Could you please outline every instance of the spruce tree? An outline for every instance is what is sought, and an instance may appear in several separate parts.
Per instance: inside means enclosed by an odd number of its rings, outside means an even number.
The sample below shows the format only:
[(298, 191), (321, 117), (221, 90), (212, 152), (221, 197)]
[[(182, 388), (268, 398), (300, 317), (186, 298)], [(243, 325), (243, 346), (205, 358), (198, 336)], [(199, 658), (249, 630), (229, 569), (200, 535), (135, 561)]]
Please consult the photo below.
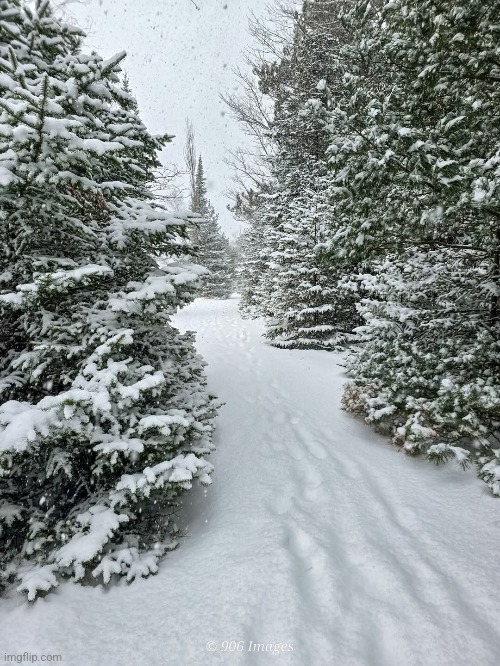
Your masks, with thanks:
[(243, 317), (255, 318), (265, 313), (267, 297), (264, 285), (264, 281), (269, 265), (269, 257), (266, 253), (266, 237), (267, 227), (256, 215), (252, 220), (251, 225), (242, 233), (240, 257), (237, 271), (238, 287), (240, 294), (239, 310)]
[[(19, 578), (19, 588), (31, 599), (57, 585), (60, 576), (80, 580), (87, 575), (107, 583), (115, 573), (130, 580), (156, 572), (162, 553), (176, 545), (175, 509), (180, 495), (191, 488), (195, 479), (209, 484), (212, 467), (202, 456), (209, 452), (215, 401), (206, 392), (202, 360), (196, 355), (191, 335), (181, 335), (172, 325), (169, 317), (193, 295), (198, 272), (177, 257), (190, 253), (185, 219), (175, 218), (152, 199), (149, 187), (158, 152), (168, 139), (151, 137), (137, 115), (134, 99), (121, 87), (119, 75), (123, 54), (106, 61), (96, 54), (81, 53), (82, 33), (57, 21), (47, 0), (38, 0), (33, 7), (15, 0), (1, 0), (0, 25), (0, 238), (5, 251), (1, 257), (0, 315), (3, 325), (0, 360), (0, 516), (3, 584)], [(162, 271), (157, 259), (171, 257)]]
[(201, 217), (193, 232), (193, 240), (198, 250), (197, 259), (203, 267), (209, 272), (202, 276), (198, 295), (211, 298), (228, 298), (232, 292), (233, 270), (233, 263), (228, 239), (222, 232), (218, 223), (218, 216), (207, 196), (206, 180), (201, 155), (198, 160), (197, 169), (191, 200), (191, 209)]
[(365, 342), (348, 366), (353, 379), (345, 394), (346, 407), (364, 414), (369, 421), (393, 433), (394, 440), (412, 452), (425, 451), (437, 462), (455, 455), (464, 464), (478, 456), (480, 474), (495, 494), (500, 494), (498, 447), (500, 424), (500, 326), (498, 304), (500, 289), (500, 255), (498, 166), (500, 139), (498, 123), (498, 43), (500, 4), (495, 0), (480, 4), (465, 1), (403, 0), (377, 8), (359, 1), (349, 19), (358, 45), (344, 54), (347, 65), (345, 79), (351, 91), (349, 103), (334, 110), (332, 124), (335, 129), (331, 151), (340, 228), (333, 241), (346, 257), (371, 263), (371, 272), (360, 279), (368, 295), (359, 308), (366, 322), (361, 331)]
[(351, 340), (357, 317), (352, 296), (337, 287), (344, 270), (326, 259), (323, 250), (331, 237), (335, 211), (331, 207), (326, 150), (328, 146), (328, 81), (334, 68), (336, 38), (325, 18), (331, 14), (330, 4), (322, 2), (306, 2), (296, 22), (293, 40), (280, 62), (263, 68), (260, 73), (262, 89), (274, 96), (273, 138), (277, 147), (272, 159), (273, 195), (268, 197), (265, 216), (271, 230), (268, 235), (272, 245), (269, 266), (266, 276), (270, 315), (267, 319), (267, 336), (275, 346), (289, 348), (334, 349)]
[(267, 300), (264, 288), (265, 276), (269, 266), (269, 255), (267, 251), (266, 235), (268, 228), (263, 217), (263, 204), (264, 186), (258, 191), (251, 188), (244, 192), (237, 192), (233, 204), (230, 209), (233, 215), (239, 220), (245, 224), (245, 228), (238, 238), (237, 243), (237, 257), (235, 273), (235, 287), (240, 296), (239, 303), (239, 310), (242, 317), (247, 318), (257, 318), (264, 313)]

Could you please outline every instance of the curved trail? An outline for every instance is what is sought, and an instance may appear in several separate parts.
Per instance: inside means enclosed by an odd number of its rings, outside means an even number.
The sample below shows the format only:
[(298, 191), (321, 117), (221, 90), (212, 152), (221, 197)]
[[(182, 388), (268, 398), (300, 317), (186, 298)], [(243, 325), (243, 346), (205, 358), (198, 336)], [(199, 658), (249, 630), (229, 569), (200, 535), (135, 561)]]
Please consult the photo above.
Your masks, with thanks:
[[(182, 520), (190, 536), (165, 560), (158, 576), (129, 586), (120, 585), (108, 591), (66, 586), (31, 609), (12, 599), (0, 614), (3, 651), (64, 652), (64, 663), (79, 666), (115, 665), (289, 664), (303, 666), (496, 666), (500, 660), (500, 600), (498, 592), (498, 555), (500, 543), (500, 503), (486, 494), (472, 472), (467, 474), (452, 466), (438, 469), (421, 460), (408, 459), (356, 419), (340, 411), (339, 404), (344, 379), (337, 355), (327, 353), (275, 350), (263, 342), (260, 323), (239, 319), (236, 300), (218, 302), (199, 300), (176, 317), (179, 327), (197, 331), (198, 348), (208, 362), (209, 385), (226, 403), (219, 418), (216, 442), (214, 485), (208, 490), (197, 490), (184, 508)], [(293, 650), (278, 654), (248, 651), (250, 641), (261, 644), (293, 643)], [(222, 641), (244, 641), (243, 652), (221, 653)], [(206, 642), (215, 640), (220, 650), (207, 653)]]

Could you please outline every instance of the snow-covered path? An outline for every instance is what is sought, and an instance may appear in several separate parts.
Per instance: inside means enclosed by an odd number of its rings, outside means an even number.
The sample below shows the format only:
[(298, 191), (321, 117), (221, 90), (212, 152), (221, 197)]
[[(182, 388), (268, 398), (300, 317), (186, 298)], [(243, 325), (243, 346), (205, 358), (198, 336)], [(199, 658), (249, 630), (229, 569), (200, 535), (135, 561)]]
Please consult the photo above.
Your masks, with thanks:
[[(500, 605), (498, 554), (500, 550), (500, 502), (490, 497), (472, 472), (467, 474), (452, 466), (438, 469), (421, 460), (409, 459), (357, 420), (338, 409), (343, 379), (338, 356), (324, 352), (281, 351), (270, 347), (262, 340), (260, 323), (239, 319), (236, 300), (218, 302), (199, 300), (177, 316), (179, 327), (198, 331), (198, 347), (207, 360), (211, 388), (227, 403), (219, 417), (216, 444), (214, 485), (208, 490), (198, 489), (182, 515), (190, 536), (164, 560), (159, 574), (147, 580), (106, 590), (66, 585), (31, 607), (16, 598), (0, 605), (0, 653), (59, 653), (70, 666), (132, 666), (230, 664), (256, 665), (276, 663), (306, 666), (463, 666), (470, 664), (496, 666), (500, 661)], [(293, 644), (293, 649), (279, 654), (250, 651), (250, 642), (261, 644)], [(223, 641), (242, 641), (243, 652), (222, 652)], [(214, 653), (205, 648), (210, 640), (219, 646)]]

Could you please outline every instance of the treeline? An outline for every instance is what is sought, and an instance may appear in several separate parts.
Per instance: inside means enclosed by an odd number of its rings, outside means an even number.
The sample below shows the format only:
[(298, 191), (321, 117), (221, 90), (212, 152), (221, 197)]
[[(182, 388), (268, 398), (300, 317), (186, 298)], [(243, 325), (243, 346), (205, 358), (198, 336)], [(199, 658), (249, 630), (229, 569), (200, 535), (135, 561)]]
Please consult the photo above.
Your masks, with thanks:
[(196, 483), (209, 484), (212, 466), (204, 457), (212, 451), (211, 436), (217, 401), (207, 392), (203, 360), (196, 354), (191, 333), (182, 335), (172, 326), (171, 315), (195, 296), (201, 272), (189, 236), (189, 216), (170, 213), (154, 194), (158, 188), (159, 152), (169, 141), (169, 136), (153, 137), (143, 124), (121, 69), (124, 53), (107, 60), (83, 51), (84, 34), (57, 19), (48, 1), (0, 0), (0, 350), (0, 587), (15, 584), (32, 599), (56, 586), (60, 578), (108, 583), (113, 576), (125, 576), (128, 581), (157, 572), (160, 556), (177, 545), (176, 509), (179, 497)]
[(245, 93), (226, 100), (252, 140), (251, 149), (233, 154), (236, 182), (234, 211), (249, 224), (241, 242), (243, 254), (240, 275), (243, 314), (265, 316), (270, 343), (283, 348), (338, 349), (350, 347), (346, 366), (351, 379), (344, 392), (343, 405), (389, 435), (409, 453), (424, 453), (436, 463), (455, 457), (464, 467), (473, 462), (495, 496), (500, 494), (500, 87), (500, 1), (404, 0), (379, 1), (307, 0), (299, 12), (276, 3), (269, 21), (255, 20), (251, 27), (257, 46), (249, 55), (250, 73), (239, 73)]

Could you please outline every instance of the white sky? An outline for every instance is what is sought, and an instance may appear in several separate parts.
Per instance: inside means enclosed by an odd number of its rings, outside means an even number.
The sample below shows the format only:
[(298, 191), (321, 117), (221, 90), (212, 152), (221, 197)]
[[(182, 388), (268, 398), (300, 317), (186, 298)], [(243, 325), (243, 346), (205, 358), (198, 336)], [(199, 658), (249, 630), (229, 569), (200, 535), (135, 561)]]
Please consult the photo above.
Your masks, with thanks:
[(71, 17), (88, 32), (87, 48), (96, 50), (106, 58), (123, 49), (129, 54), (124, 66), (129, 76), (133, 92), (138, 100), (142, 118), (153, 134), (166, 132), (177, 136), (163, 155), (166, 162), (183, 163), (183, 149), (185, 141), (185, 121), (188, 116), (194, 124), (197, 148), (204, 160), (209, 196), (220, 215), (221, 226), (230, 237), (241, 227), (226, 209), (228, 201), (223, 193), (229, 184), (230, 170), (223, 162), (226, 150), (235, 148), (245, 140), (242, 133), (219, 97), (219, 93), (233, 91), (238, 84), (232, 71), (235, 66), (243, 64), (243, 51), (250, 43), (247, 27), (250, 10), (263, 14), (267, 0), (195, 0), (199, 10), (188, 0), (87, 0), (82, 4), (70, 5)]

